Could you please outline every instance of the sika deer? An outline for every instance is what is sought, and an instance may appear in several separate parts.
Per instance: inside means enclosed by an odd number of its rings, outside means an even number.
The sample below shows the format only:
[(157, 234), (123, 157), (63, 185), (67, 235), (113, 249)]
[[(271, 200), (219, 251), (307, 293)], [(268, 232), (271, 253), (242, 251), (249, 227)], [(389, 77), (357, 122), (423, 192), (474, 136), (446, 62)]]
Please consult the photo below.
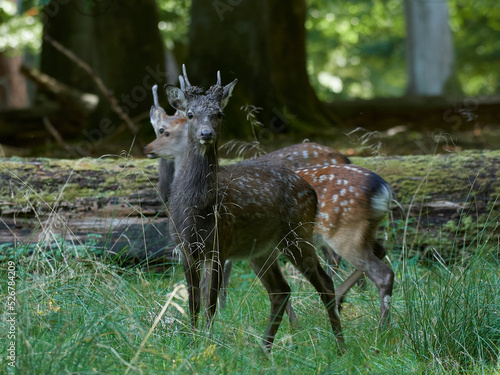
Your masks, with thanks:
[[(365, 272), (378, 287), (381, 300), (381, 323), (388, 322), (389, 304), (392, 292), (393, 272), (379, 260), (383, 258), (386, 252), (383, 246), (376, 241), (375, 233), (380, 222), (387, 214), (391, 199), (391, 190), (385, 181), (378, 175), (366, 169), (351, 165), (325, 165), (325, 158), (332, 163), (331, 157), (345, 162), (350, 161), (337, 151), (312, 143), (305, 143), (278, 150), (254, 160), (278, 162), (292, 169), (312, 185), (316, 192), (319, 200), (319, 214), (316, 220), (316, 234), (321, 240), (326, 258), (336, 255), (330, 247), (331, 245), (340, 255), (345, 254), (345, 258), (358, 269), (337, 289), (337, 303), (339, 307), (345, 294), (356, 281), (360, 279)], [(178, 123), (170, 125), (168, 136), (159, 137), (145, 148), (145, 153), (150, 157), (160, 157), (178, 160), (179, 147), (173, 147), (173, 134), (182, 134), (185, 124)], [(230, 263), (226, 265), (223, 285), (227, 285), (230, 271)], [(294, 315), (290, 305), (287, 310), (292, 322)], [(297, 169), (306, 163), (313, 168)], [(179, 144), (184, 144), (186, 140), (179, 140)]]
[(365, 274), (374, 282), (378, 289), (380, 297), (381, 309), (380, 324), (389, 324), (389, 312), (394, 279), (394, 272), (380, 260), (387, 254), (385, 248), (375, 239), (376, 231), (381, 221), (389, 212), (392, 199), (392, 193), (388, 184), (380, 176), (369, 170), (353, 165), (332, 165), (299, 170), (295, 172), (306, 180), (317, 192), (319, 208), (315, 229), (315, 233), (321, 237), (338, 255), (348, 261), (355, 267), (356, 271), (337, 288), (337, 304), (339, 308), (347, 291)]
[(312, 187), (296, 174), (279, 165), (248, 161), (225, 167), (219, 166), (218, 145), (219, 129), (224, 110), (237, 80), (223, 87), (218, 73), (217, 83), (204, 94), (200, 88), (191, 86), (184, 69), (184, 76), (181, 80), (181, 89), (167, 84), (165, 89), (169, 103), (187, 118), (188, 130), (187, 146), (182, 161), (182, 167), (174, 178), (169, 206), (171, 219), (170, 231), (180, 250), (187, 283), (192, 327), (196, 327), (197, 319), (201, 306), (200, 292), (204, 280), (200, 280), (200, 272), (204, 264), (207, 268), (204, 274), (209, 282), (206, 311), (208, 326), (212, 326), (215, 315), (224, 262), (228, 259), (247, 259), (269, 293), (271, 310), (263, 344), (270, 351), (290, 295), (290, 288), (283, 276), (277, 261), (280, 253), (285, 254), (313, 285), (318, 292), (326, 308), (333, 331), (340, 344), (344, 342), (337, 310), (333, 283), (321, 266), (312, 243), (312, 233), (317, 210), (317, 197)]

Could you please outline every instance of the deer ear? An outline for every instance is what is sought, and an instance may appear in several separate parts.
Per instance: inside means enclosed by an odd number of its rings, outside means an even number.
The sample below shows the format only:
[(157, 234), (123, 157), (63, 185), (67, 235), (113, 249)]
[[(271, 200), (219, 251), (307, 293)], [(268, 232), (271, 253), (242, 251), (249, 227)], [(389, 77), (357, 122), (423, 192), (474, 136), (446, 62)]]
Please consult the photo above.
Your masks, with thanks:
[(158, 118), (157, 115), (156, 107), (153, 105), (150, 110), (150, 120), (153, 125), (153, 127)]
[(168, 101), (170, 105), (183, 114), (186, 110), (188, 105), (188, 101), (183, 91), (177, 87), (168, 83), (164, 88)]
[(224, 86), (222, 98), (221, 103), (220, 105), (222, 110), (225, 108), (232, 94), (232, 92), (236, 83), (237, 83), (237, 79), (234, 80), (234, 81), (225, 86)]
[(156, 135), (158, 138), (158, 133), (160, 118), (161, 115), (160, 114), (158, 108), (153, 105), (150, 110), (150, 121), (154, 129)]
[(158, 136), (158, 132), (161, 125), (168, 125), (178, 117), (174, 116), (168, 116), (162, 107), (158, 107), (153, 105), (150, 110), (150, 120), (153, 127), (157, 136)]

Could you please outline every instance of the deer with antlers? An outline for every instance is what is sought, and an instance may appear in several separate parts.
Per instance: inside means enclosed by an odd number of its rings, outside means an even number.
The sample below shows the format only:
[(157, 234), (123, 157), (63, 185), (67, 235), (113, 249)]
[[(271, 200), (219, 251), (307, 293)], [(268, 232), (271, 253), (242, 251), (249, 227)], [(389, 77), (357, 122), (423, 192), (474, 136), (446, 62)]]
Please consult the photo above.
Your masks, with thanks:
[(332, 329), (340, 344), (344, 342), (337, 308), (333, 283), (321, 266), (312, 243), (313, 230), (317, 212), (317, 195), (308, 183), (287, 168), (277, 164), (248, 161), (228, 166), (219, 166), (218, 147), (219, 130), (225, 107), (237, 81), (222, 87), (219, 72), (217, 76), (217, 83), (204, 93), (202, 89), (191, 85), (184, 68), (180, 88), (166, 84), (165, 89), (169, 103), (187, 118), (187, 145), (182, 158), (182, 165), (174, 177), (169, 204), (169, 210), (171, 219), (170, 232), (180, 250), (189, 296), (189, 306), (192, 326), (196, 327), (202, 300), (201, 291), (206, 283), (207, 296), (203, 296), (208, 326), (212, 325), (216, 313), (217, 301), (222, 279), (223, 266), (226, 260), (247, 259), (267, 291), (272, 305), (263, 343), (266, 349), (270, 350), (279, 327), (290, 295), (290, 288), (283, 275), (277, 261), (280, 255), (284, 253), (318, 291), (327, 311)]
[[(156, 84), (152, 88), (154, 103), (150, 112), (150, 120), (158, 139), (145, 147), (144, 152), (150, 159), (160, 156), (158, 190), (163, 202), (167, 202), (170, 192), (170, 186), (176, 170), (180, 170), (182, 158), (187, 144), (187, 120), (178, 112), (171, 116), (167, 115), (165, 111), (159, 104)], [(350, 160), (337, 150), (312, 142), (306, 142), (289, 146), (272, 152), (256, 159), (262, 161), (277, 162), (290, 169), (295, 170), (308, 167), (318, 167), (333, 164), (349, 164)], [(332, 279), (338, 271), (341, 258), (323, 241), (318, 243), (327, 265), (327, 272)], [(219, 304), (222, 309), (225, 305), (227, 296), (227, 290), (233, 262), (227, 261), (224, 267), (224, 277), (219, 296)], [(292, 306), (287, 304), (286, 311), (292, 324), (296, 324), (298, 320)], [(173, 161), (173, 169), (171, 163), (165, 162), (166, 160)]]

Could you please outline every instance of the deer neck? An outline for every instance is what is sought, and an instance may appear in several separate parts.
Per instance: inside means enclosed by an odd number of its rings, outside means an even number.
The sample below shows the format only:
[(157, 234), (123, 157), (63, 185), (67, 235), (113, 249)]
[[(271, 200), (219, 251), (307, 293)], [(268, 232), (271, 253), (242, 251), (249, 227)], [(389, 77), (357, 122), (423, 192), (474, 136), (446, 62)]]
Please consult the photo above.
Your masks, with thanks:
[(196, 207), (200, 210), (214, 205), (216, 201), (216, 189), (218, 169), (219, 169), (217, 148), (215, 143), (209, 147), (200, 147), (199, 143), (193, 144), (189, 142), (182, 159), (180, 168), (177, 168), (178, 164), (176, 162), (176, 174), (173, 189), (182, 201), (189, 207)]
[(174, 174), (174, 178), (178, 176), (179, 173), (182, 169), (183, 164), (184, 156), (183, 154), (179, 155), (176, 155), (174, 159), (174, 165), (175, 169)]
[(164, 159), (160, 158), (158, 169), (159, 173), (159, 181), (158, 183), (160, 195), (161, 198), (164, 203), (168, 201), (171, 193), (171, 186), (176, 173), (174, 166), (175, 163), (169, 160)]

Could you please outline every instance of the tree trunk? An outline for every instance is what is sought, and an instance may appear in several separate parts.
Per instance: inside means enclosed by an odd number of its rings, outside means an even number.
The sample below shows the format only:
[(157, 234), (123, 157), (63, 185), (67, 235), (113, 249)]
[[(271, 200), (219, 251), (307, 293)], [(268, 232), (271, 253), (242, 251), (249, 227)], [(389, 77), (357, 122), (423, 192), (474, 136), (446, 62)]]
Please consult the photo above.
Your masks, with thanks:
[[(118, 2), (109, 0), (90, 2), (85, 0), (53, 1), (44, 7), (44, 33), (70, 50), (91, 67), (96, 75), (101, 78), (105, 85), (113, 94), (126, 114), (132, 117), (144, 112), (148, 112), (152, 103), (151, 88), (154, 84), (163, 85), (166, 77), (163, 44), (158, 27), (159, 18), (154, 0), (137, 1), (127, 0)], [(122, 122), (111, 110), (105, 96), (98, 90), (94, 81), (78, 66), (58, 51), (45, 40), (42, 45), (41, 71), (80, 91), (98, 94), (100, 98), (98, 108), (91, 117), (89, 127), (83, 134), (89, 144), (85, 147), (97, 147), (104, 137), (115, 131)], [(54, 121), (56, 127), (65, 126)]]
[(328, 112), (318, 100), (309, 82), (306, 69), (305, 32), (304, 26), (306, 11), (305, 0), (292, 0), (285, 4), (269, 0), (243, 1), (213, 1), (193, 0), (191, 11), (190, 42), (186, 64), (191, 83), (202, 86), (206, 88), (215, 83), (217, 70), (221, 70), (222, 80), (226, 83), (238, 77), (238, 82), (229, 106), (226, 109), (228, 121), (224, 138), (239, 137), (250, 134), (251, 129), (244, 112), (240, 108), (245, 105), (251, 105), (262, 108), (259, 119), (269, 131), (276, 133), (287, 131), (291, 131), (295, 128), (306, 129), (310, 132), (327, 126), (331, 127), (332, 120)]
[[(167, 216), (156, 189), (157, 179), (157, 161), (145, 160), (97, 159), (64, 160), (48, 159), (32, 160), (15, 158), (0, 160), (0, 179), (6, 182), (0, 186), (0, 242), (36, 242), (40, 239), (47, 240), (47, 235), (60, 234), (67, 239), (85, 241), (89, 233), (101, 233), (104, 246), (114, 252), (123, 251), (143, 259), (147, 251), (171, 257), (172, 248), (167, 228)], [(500, 206), (500, 151), (480, 152), (475, 151), (441, 156), (427, 156), (352, 158), (354, 163), (374, 170), (390, 183), (398, 204), (394, 205), (388, 226), (384, 229), (392, 233), (391, 246), (397, 247), (404, 242), (423, 252), (437, 247), (436, 240), (440, 241), (444, 252), (451, 252), (453, 242), (464, 248), (480, 237), (491, 238), (492, 246), (500, 240), (498, 225)], [(458, 229), (461, 222), (468, 223), (466, 229)]]
[(421, 96), (437, 96), (447, 94), (457, 94), (461, 90), (456, 76), (453, 39), (449, 23), (448, 1), (405, 0), (405, 8), (407, 39), (407, 73), (408, 79), (407, 94)]
[(0, 109), (16, 109), (28, 107), (29, 102), (26, 87), (26, 82), (24, 77), (20, 72), (20, 68), (23, 60), (22, 56), (15, 56), (9, 57), (2, 53), (0, 53)]
[[(20, 68), (23, 63), (23, 51), (10, 51), (11, 55), (9, 56), (2, 52), (0, 52), (0, 109), (18, 109), (27, 107), (29, 105), (29, 101), (25, 78), (20, 72)], [(17, 10), (20, 14), (22, 7), (22, 2), (17, 1)], [(10, 1), (15, 3), (15, 0), (10, 0)]]

